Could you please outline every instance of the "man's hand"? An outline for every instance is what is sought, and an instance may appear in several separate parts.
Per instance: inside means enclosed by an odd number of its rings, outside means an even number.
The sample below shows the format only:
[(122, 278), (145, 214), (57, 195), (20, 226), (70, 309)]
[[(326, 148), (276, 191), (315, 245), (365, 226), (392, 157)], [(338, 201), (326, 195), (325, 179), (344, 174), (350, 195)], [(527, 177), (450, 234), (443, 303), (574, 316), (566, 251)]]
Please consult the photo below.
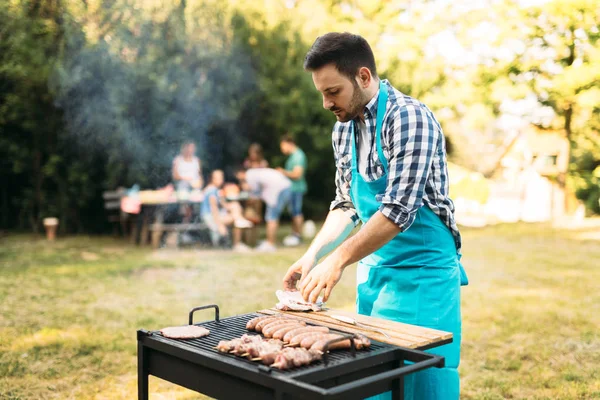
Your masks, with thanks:
[(287, 175), (286, 172), (286, 170), (285, 169), (281, 167), (277, 167), (276, 170), (281, 173), (285, 175)]
[(304, 277), (308, 275), (311, 269), (315, 266), (316, 262), (316, 257), (310, 254), (305, 254), (289, 268), (283, 280), (283, 284), (284, 290), (291, 291), (296, 291), (296, 283)]
[(298, 288), (302, 295), (305, 301), (316, 302), (321, 291), (324, 290), (323, 302), (327, 301), (333, 287), (337, 284), (341, 277), (343, 272), (344, 266), (333, 253), (315, 267), (310, 272), (306, 277), (304, 274)]
[(222, 224), (218, 226), (218, 231), (221, 236), (226, 236), (228, 232), (227, 229), (228, 228), (224, 225)]

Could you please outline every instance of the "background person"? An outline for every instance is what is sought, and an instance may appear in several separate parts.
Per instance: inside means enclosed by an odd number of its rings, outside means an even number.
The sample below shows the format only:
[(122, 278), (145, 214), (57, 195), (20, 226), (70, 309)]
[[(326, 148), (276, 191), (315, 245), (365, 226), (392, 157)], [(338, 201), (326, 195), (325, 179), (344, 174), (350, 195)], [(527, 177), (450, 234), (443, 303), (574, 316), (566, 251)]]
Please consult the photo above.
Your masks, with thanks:
[(307, 190), (307, 185), (305, 175), (307, 162), (305, 153), (296, 144), (291, 135), (285, 135), (280, 142), (280, 148), (282, 153), (288, 156), (284, 169), (280, 168), (277, 169), (292, 181), (291, 192), (290, 207), (289, 208), (293, 223), (293, 233), (285, 238), (283, 242), (285, 246), (296, 246), (301, 243), (302, 231), (304, 220), (302, 209), (303, 197)]
[(244, 168), (248, 169), (255, 168), (267, 168), (269, 165), (268, 161), (264, 157), (263, 150), (261, 145), (257, 143), (252, 143), (249, 147), (248, 152), (248, 156), (243, 164)]
[(282, 212), (289, 203), (291, 195), (291, 181), (280, 172), (274, 169), (268, 168), (255, 168), (246, 170), (242, 167), (236, 171), (236, 177), (240, 182), (243, 189), (247, 190), (264, 201), (267, 206), (264, 217), (267, 225), (266, 240), (256, 248), (260, 251), (272, 251), (276, 250), (276, 237), (279, 224), (279, 219)]
[(172, 172), (172, 177), (175, 183), (176, 190), (183, 190), (200, 189), (203, 185), (203, 180), (200, 159), (195, 155), (196, 147), (194, 143), (189, 141), (182, 144), (180, 154), (173, 159)]
[[(263, 150), (261, 145), (257, 143), (252, 143), (248, 149), (248, 155), (243, 164), (244, 168), (248, 169), (253, 168), (267, 168), (269, 165), (268, 161), (264, 158)], [(262, 222), (263, 208), (262, 200), (258, 198), (249, 198), (245, 203), (244, 217), (252, 221), (257, 225)], [(256, 228), (245, 230), (245, 237), (246, 243), (253, 245), (257, 244), (258, 230)]]
[(228, 227), (233, 226), (233, 250), (238, 251), (249, 251), (250, 248), (241, 242), (241, 229), (251, 227), (254, 225), (242, 217), (242, 208), (238, 202), (232, 202), (226, 203), (219, 193), (224, 184), (224, 174), (222, 170), (216, 170), (211, 173), (211, 180), (204, 190), (204, 200), (201, 207), (202, 220), (206, 223), (211, 232), (211, 239), (214, 245), (219, 245), (223, 238), (228, 237)]

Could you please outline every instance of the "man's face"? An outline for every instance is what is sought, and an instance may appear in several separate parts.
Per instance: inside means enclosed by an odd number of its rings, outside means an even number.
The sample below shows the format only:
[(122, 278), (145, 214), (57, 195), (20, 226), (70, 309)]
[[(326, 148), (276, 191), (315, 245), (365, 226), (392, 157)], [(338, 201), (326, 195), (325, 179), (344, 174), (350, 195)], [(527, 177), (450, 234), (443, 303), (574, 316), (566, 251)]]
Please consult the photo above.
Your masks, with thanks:
[(347, 122), (357, 117), (362, 112), (364, 107), (369, 101), (366, 95), (356, 81), (352, 81), (338, 71), (334, 64), (328, 64), (319, 69), (312, 72), (312, 77), (316, 88), (322, 93), (323, 99), (323, 107), (333, 112), (339, 122)]
[(291, 154), (291, 147), (290, 143), (283, 141), (280, 144), (280, 148), (281, 152), (285, 155), (287, 155)]

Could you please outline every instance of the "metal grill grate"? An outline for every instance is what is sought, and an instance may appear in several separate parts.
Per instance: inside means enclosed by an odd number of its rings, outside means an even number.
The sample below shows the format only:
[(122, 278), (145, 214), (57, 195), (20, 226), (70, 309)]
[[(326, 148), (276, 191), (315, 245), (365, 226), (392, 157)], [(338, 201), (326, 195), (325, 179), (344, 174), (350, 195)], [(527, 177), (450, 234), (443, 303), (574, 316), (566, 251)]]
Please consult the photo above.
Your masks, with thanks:
[[(240, 337), (244, 334), (259, 334), (247, 330), (246, 325), (249, 320), (262, 314), (250, 313), (222, 319), (219, 321), (211, 321), (194, 324), (207, 328), (211, 333), (207, 336), (202, 338), (185, 340), (165, 338), (163, 340), (176, 342), (180, 345), (184, 345), (199, 352), (205, 351), (206, 352), (217, 353), (224, 357), (232, 358), (242, 363), (247, 363), (257, 365), (260, 363), (251, 361), (241, 357), (226, 353), (218, 352), (215, 348), (220, 340), (229, 340)], [(372, 341), (372, 345), (369, 348), (356, 351), (356, 357), (353, 356), (349, 350), (337, 350), (333, 351), (328, 354), (328, 365), (331, 366), (374, 355), (382, 350), (386, 350), (389, 346), (385, 344)], [(284, 374), (292, 374), (322, 368), (326, 368), (322, 360), (309, 365), (282, 371), (275, 369), (272, 371)], [(331, 329), (332, 332), (346, 333)], [(163, 336), (158, 332), (153, 332), (153, 334)]]

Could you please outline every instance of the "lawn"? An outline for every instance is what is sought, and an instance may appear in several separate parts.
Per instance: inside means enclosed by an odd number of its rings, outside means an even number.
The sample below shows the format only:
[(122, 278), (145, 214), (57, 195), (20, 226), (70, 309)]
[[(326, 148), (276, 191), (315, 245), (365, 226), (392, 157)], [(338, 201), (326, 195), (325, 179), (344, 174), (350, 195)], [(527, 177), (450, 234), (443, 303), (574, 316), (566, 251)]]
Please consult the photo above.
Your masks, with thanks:
[[(180, 251), (140, 249), (111, 238), (85, 237), (63, 238), (53, 244), (28, 236), (13, 236), (0, 241), (0, 399), (132, 399), (136, 397), (136, 329), (141, 328), (155, 329), (169, 325), (186, 323), (187, 311), (194, 306), (217, 302), (225, 316), (257, 310), (275, 304), (274, 294), (286, 269), (301, 253), (303, 249), (281, 250), (274, 254), (239, 255), (226, 252), (189, 249)], [(478, 230), (463, 230), (465, 247), (463, 259), (471, 284), (463, 289), (463, 354), (461, 366), (463, 399), (579, 399), (600, 398), (600, 240), (599, 227), (582, 230), (558, 230), (546, 225), (502, 225)], [(330, 307), (352, 309), (354, 301), (354, 268), (349, 268), (331, 298)], [(153, 399), (195, 399), (204, 397), (151, 377), (150, 388)]]

